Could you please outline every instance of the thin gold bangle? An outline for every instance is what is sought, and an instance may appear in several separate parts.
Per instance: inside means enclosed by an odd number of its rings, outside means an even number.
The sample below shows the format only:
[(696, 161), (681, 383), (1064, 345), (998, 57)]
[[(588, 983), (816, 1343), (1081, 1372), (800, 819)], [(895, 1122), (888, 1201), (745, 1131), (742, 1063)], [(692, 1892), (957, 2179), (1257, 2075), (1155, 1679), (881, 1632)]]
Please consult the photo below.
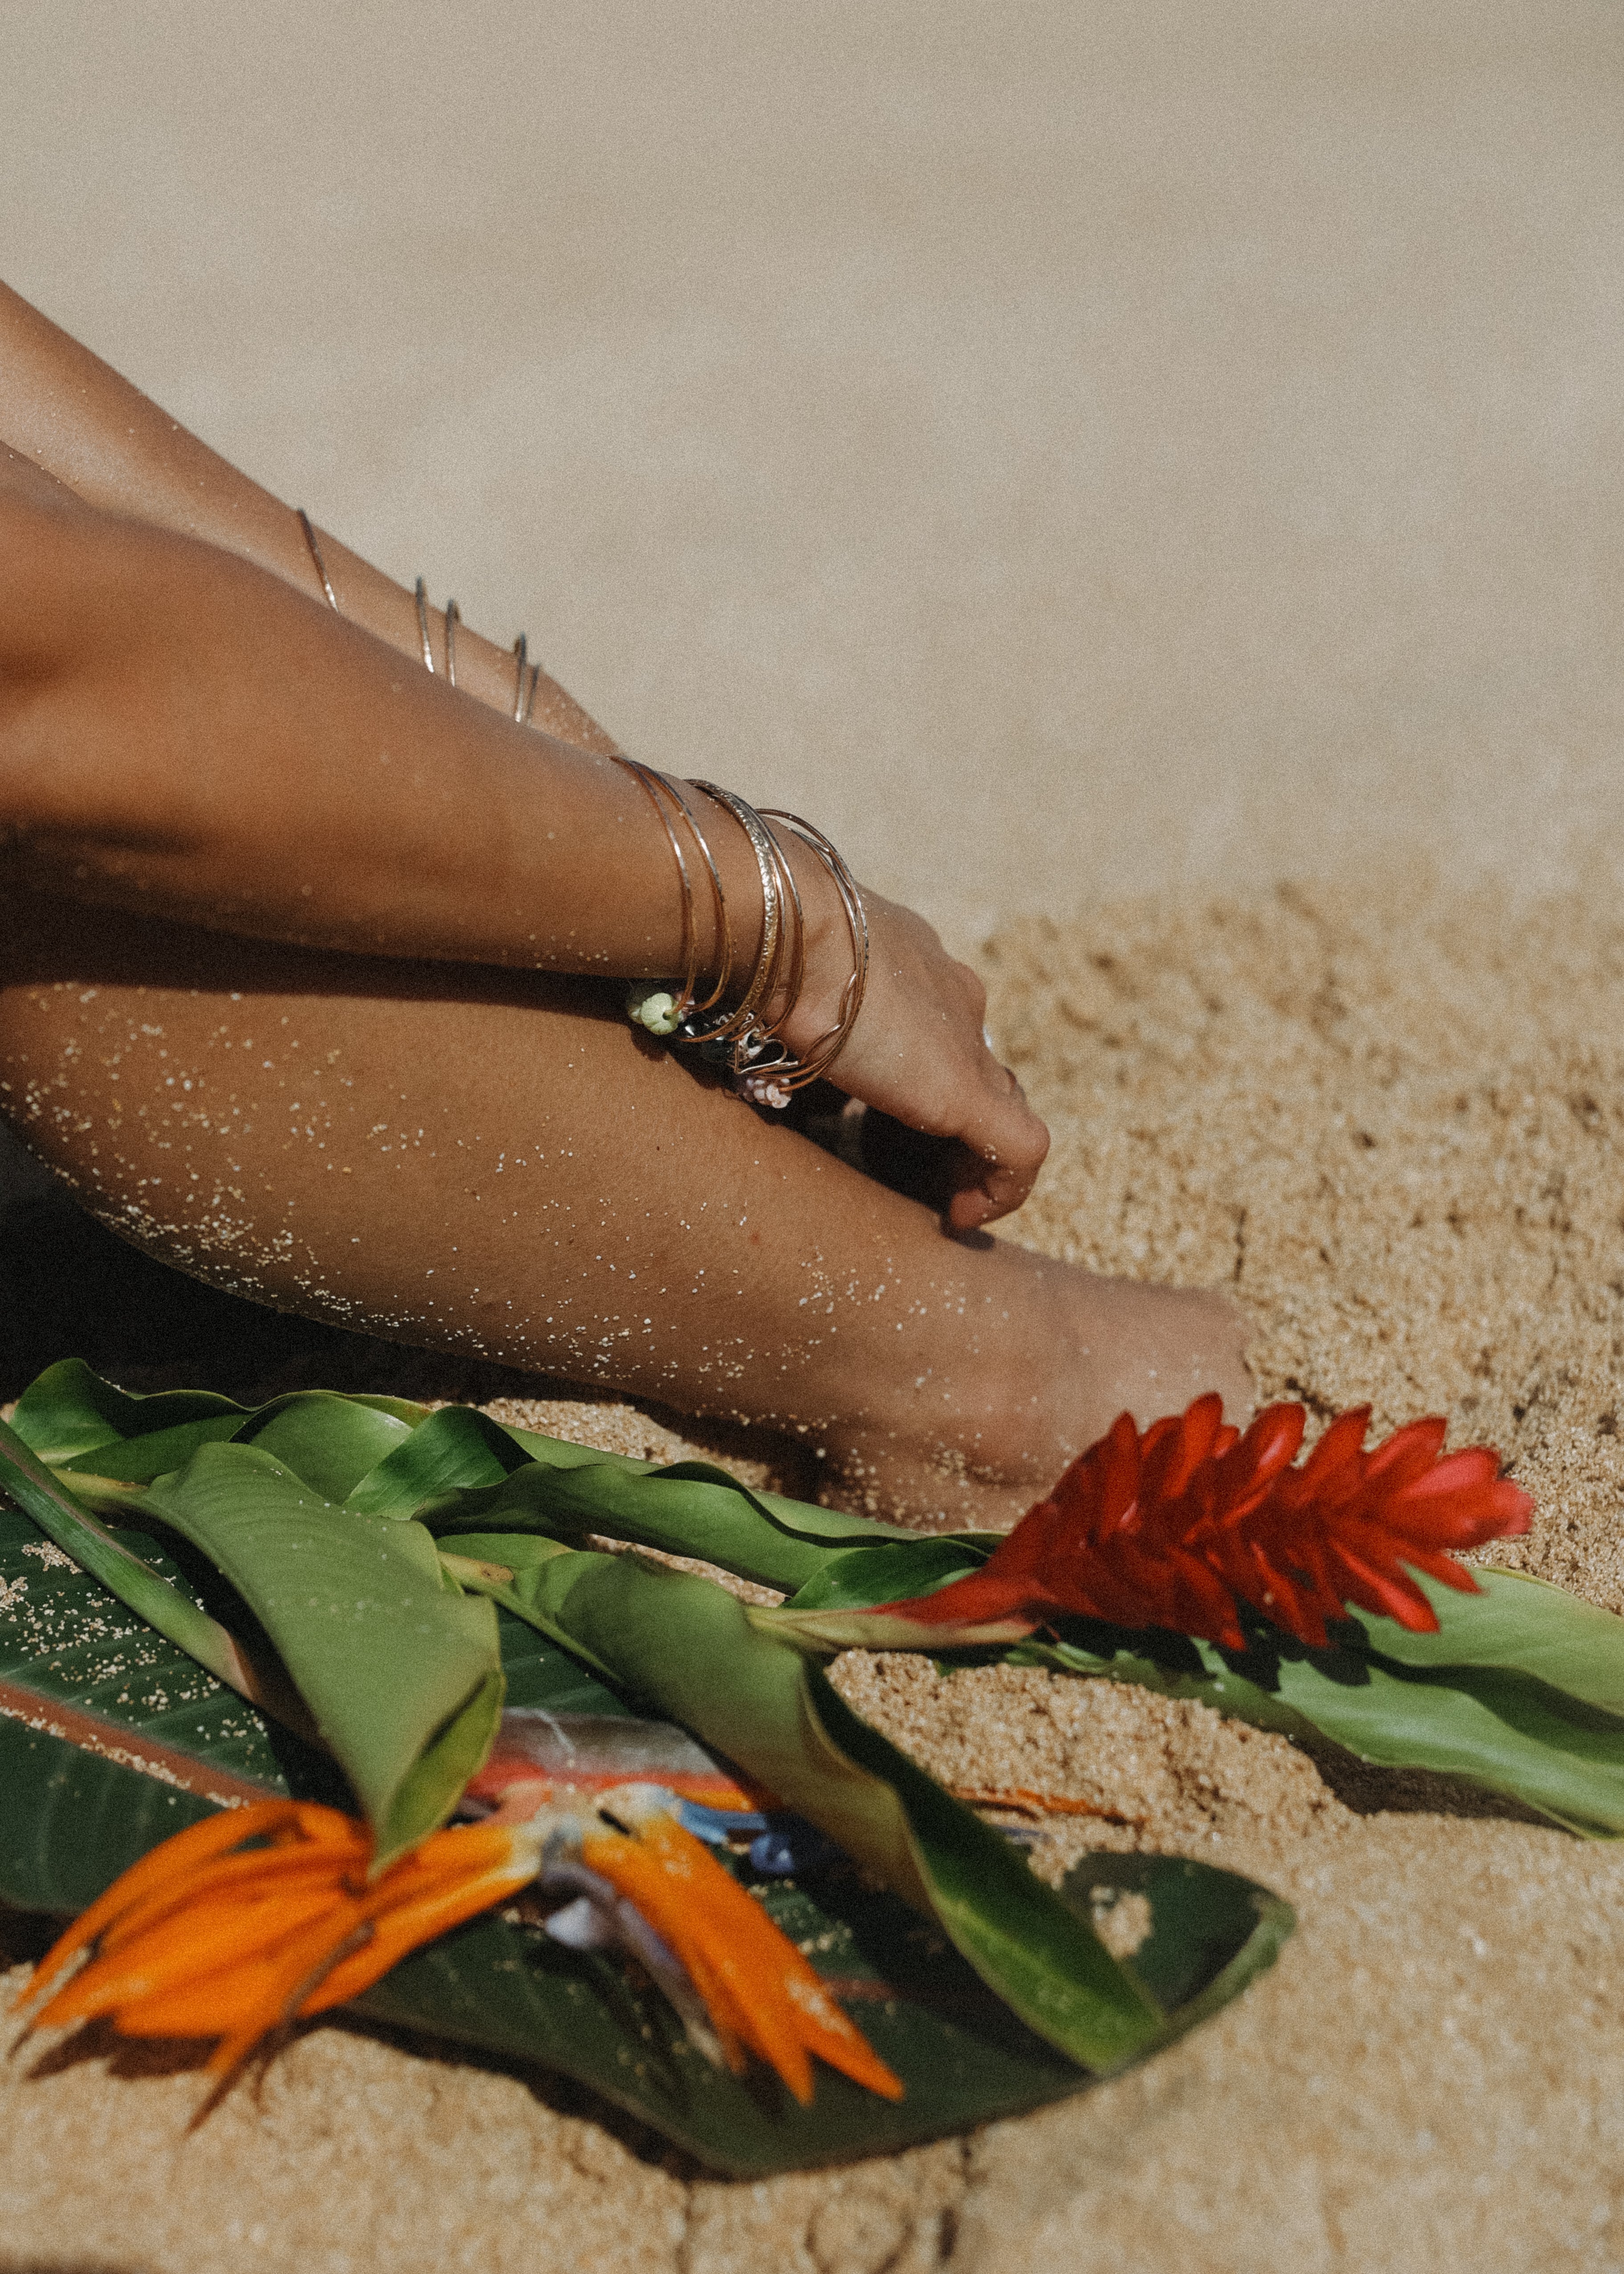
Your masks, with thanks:
[[(527, 724), (528, 710), (524, 698), (528, 651), (527, 636), (522, 631), (515, 640), (513, 651), (515, 661), (515, 684), (513, 719), (516, 725)], [(533, 682), (530, 697), (533, 702)]]
[(419, 574), (416, 581), (414, 594), (420, 636), (422, 660), (430, 675), (435, 675), (435, 667), (429, 630), (425, 579)]
[(330, 580), (317, 533), (305, 509), (301, 507), (295, 510), (328, 605), (334, 612), (342, 614), (333, 585)]
[(616, 753), (613, 761), (638, 780), (658, 817), (678, 866), (681, 896), (681, 923), (680, 956), (684, 972), (675, 1013), (678, 1021), (688, 1015), (694, 1003), (697, 974), (697, 941), (691, 878), (679, 838), (661, 794), (667, 787), (656, 771), (631, 757)]
[(455, 653), (455, 629), (461, 620), (459, 606), (454, 599), (448, 599), (444, 610), (447, 684), (455, 689), (456, 686)]
[(836, 1023), (809, 1048), (793, 1073), (781, 1086), (793, 1091), (821, 1078), (843, 1050), (858, 1019), (865, 996), (870, 958), (870, 937), (861, 892), (846, 862), (824, 832), (800, 817), (782, 809), (768, 809), (764, 817), (781, 821), (808, 846), (831, 877), (842, 902), (853, 948), (853, 968), (843, 992)]
[(735, 954), (732, 928), (718, 864), (705, 835), (679, 782), (665, 775), (657, 777), (685, 821), (710, 877), (717, 937), (717, 977), (710, 993), (703, 1002), (695, 1002), (688, 1015), (697, 1019), (708, 1015), (725, 997), (732, 980)]
[(754, 1023), (757, 1006), (771, 996), (781, 951), (783, 927), (778, 849), (771, 834), (752, 807), (734, 794), (706, 781), (696, 781), (695, 787), (728, 811), (744, 832), (756, 860), (763, 894), (763, 935), (756, 968), (746, 992), (735, 1008), (706, 1039), (716, 1042), (745, 1038)]

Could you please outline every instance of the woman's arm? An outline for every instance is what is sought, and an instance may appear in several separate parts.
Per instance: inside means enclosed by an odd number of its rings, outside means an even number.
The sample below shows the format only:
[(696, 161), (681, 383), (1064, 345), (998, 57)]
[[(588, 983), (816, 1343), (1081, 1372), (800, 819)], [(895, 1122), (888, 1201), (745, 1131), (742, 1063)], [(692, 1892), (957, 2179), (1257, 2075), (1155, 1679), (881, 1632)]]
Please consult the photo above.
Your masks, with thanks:
[[(508, 724), (513, 659), (480, 647), (488, 709), (422, 670), (412, 602), (340, 547), (327, 547), (330, 573), (356, 579), (341, 617), (326, 606), (294, 517), (11, 294), (0, 299), (0, 436), (26, 447), (0, 456), (0, 841), (17, 885), (254, 937), (371, 953), (618, 976), (668, 975), (680, 966), (680, 899), (663, 829), (584, 713), (568, 740)], [(831, 1076), (850, 1096), (960, 1148), (949, 1219), (969, 1231), (1021, 1204), (1047, 1153), (1048, 1133), (982, 1041), (983, 989), (917, 915), (865, 892), (873, 952), (865, 1008)], [(844, 914), (821, 865), (795, 844), (788, 849), (808, 912), (807, 980), (784, 1040), (805, 1052), (835, 1023), (851, 963)], [(741, 833), (718, 813), (711, 832), (740, 954), (753, 960), (762, 914), (753, 857)], [(703, 892), (695, 896), (703, 960), (719, 960)]]
[[(324, 593), (295, 512), (218, 456), (94, 355), (0, 283), (0, 436), (89, 504), (230, 551), (319, 599)], [(418, 621), (413, 597), (326, 532), (318, 539), (342, 614), (414, 659), (421, 656)], [(462, 626), (456, 634), (457, 684), (492, 706), (512, 712), (516, 670), (513, 655)], [(577, 704), (544, 672), (537, 686), (531, 722), (553, 736), (605, 754), (617, 746)], [(445, 666), (444, 617), (436, 610), (429, 619), (437, 671)]]
[[(95, 511), (34, 475), (27, 497), (0, 478), (0, 832), (6, 872), (17, 885), (258, 938), (394, 957), (615, 975), (668, 974), (679, 961), (680, 903), (669, 847), (636, 782), (614, 761), (516, 727), (262, 569), (194, 540)], [(717, 829), (716, 848), (745, 952), (760, 902), (753, 858), (738, 832)]]

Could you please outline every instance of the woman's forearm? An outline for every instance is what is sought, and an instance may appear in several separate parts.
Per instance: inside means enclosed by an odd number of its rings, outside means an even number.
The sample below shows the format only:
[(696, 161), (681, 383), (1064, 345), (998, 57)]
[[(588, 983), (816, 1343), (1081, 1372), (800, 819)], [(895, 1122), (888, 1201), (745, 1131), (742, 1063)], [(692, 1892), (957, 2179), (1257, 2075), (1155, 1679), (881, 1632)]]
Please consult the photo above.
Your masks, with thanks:
[[(0, 493), (0, 858), (16, 885), (267, 939), (365, 953), (567, 972), (664, 975), (680, 967), (681, 900), (669, 844), (635, 779), (612, 760), (514, 726), (271, 574), (199, 543), (56, 500)], [(761, 902), (748, 844), (721, 816), (712, 835), (741, 953), (750, 953)], [(708, 894), (695, 894), (703, 958), (716, 956)]]
[[(139, 519), (234, 553), (320, 599), (326, 597), (295, 512), (210, 449), (94, 355), (4, 285), (0, 285), (0, 437), (94, 507)], [(413, 597), (325, 532), (319, 539), (329, 580), (343, 616), (421, 662), (419, 625)], [(516, 683), (514, 656), (464, 627), (456, 635), (457, 684), (496, 708), (511, 712)], [(537, 687), (531, 722), (558, 738), (606, 754), (615, 744), (545, 673)], [(429, 621), (437, 673), (446, 666), (444, 616), (437, 609)]]
[[(513, 659), (465, 637), (459, 692), (423, 669), (412, 599), (331, 543), (326, 558), (342, 610), (328, 608), (295, 516), (228, 466), (4, 288), (0, 288), (0, 885), (135, 911), (248, 937), (371, 954), (605, 975), (667, 977), (682, 971), (682, 896), (665, 828), (601, 734), (560, 695), (527, 733), (511, 724)], [(865, 892), (867, 990), (832, 1072), (850, 1096), (958, 1146), (950, 1221), (966, 1231), (1020, 1204), (1045, 1154), (1048, 1134), (984, 1040), (984, 990), (919, 918)], [(805, 981), (782, 1010), (781, 1041), (804, 1061), (841, 1029), (860, 947), (831, 874), (793, 833), (785, 848), (804, 904)], [(754, 968), (763, 930), (763, 885), (743, 831), (718, 809), (707, 822), (732, 923), (735, 982)], [(724, 961), (705, 876), (694, 865), (699, 975), (712, 979)]]

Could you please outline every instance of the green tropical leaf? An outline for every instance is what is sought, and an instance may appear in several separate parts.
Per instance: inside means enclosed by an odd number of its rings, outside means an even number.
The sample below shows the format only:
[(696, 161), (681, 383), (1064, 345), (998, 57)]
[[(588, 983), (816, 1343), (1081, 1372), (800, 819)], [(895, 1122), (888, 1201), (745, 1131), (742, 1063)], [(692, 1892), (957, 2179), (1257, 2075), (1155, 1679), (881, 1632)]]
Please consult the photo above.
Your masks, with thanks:
[[(404, 1400), (315, 1391), (289, 1393), (259, 1409), (248, 1409), (214, 1392), (179, 1390), (145, 1395), (125, 1392), (95, 1374), (81, 1359), (71, 1359), (54, 1364), (28, 1386), (14, 1409), (11, 1426), (46, 1465), (60, 1468), (103, 1449), (171, 1437), (176, 1458), (162, 1457), (172, 1447), (155, 1443), (142, 1465), (148, 1476), (177, 1468), (202, 1443), (236, 1436), (246, 1425), (256, 1429), (288, 1408), (309, 1402), (323, 1411), (327, 1432), (343, 1427), (334, 1408), (393, 1417), (403, 1432), (421, 1421), (428, 1409)], [(380, 1445), (370, 1456), (374, 1461), (384, 1448)]]
[[(359, 2000), (357, 2010), (383, 2023), (430, 2032), (495, 2057), (560, 2070), (648, 2123), (711, 2168), (751, 2177), (896, 2150), (1044, 2104), (1083, 2089), (1088, 2078), (994, 2000), (947, 1944), (923, 1932), (913, 1912), (838, 1868), (809, 1886), (763, 1882), (756, 1891), (783, 1930), (808, 1949), (838, 1997), (908, 2088), (894, 2106), (824, 2071), (813, 2108), (802, 2111), (761, 2074), (739, 2081), (696, 2056), (673, 2012), (625, 1960), (565, 1950), (538, 1931), (490, 1916), (414, 1954)], [(149, 1849), (224, 1802), (287, 1790), (343, 1804), (331, 1763), (274, 1727), (49, 1547), (22, 1513), (0, 1507), (0, 1899), (21, 1909), (77, 1912)], [(1119, 1886), (1147, 1894), (1153, 1930), (1134, 1962), (1178, 2029), (1190, 2026), (1271, 1961), (1290, 1916), (1264, 1889), (1206, 1866), (1133, 1856), (1102, 1856), (1079, 1867), (1072, 1899), (1084, 1913)], [(518, 1618), (500, 1616), (503, 1661), (514, 1701), (560, 1713), (625, 1713), (624, 1700)], [(176, 1585), (184, 1580), (153, 1540), (126, 1532), (119, 1536)]]
[(228, 1398), (210, 1392), (182, 1390), (142, 1397), (127, 1393), (96, 1374), (82, 1360), (69, 1358), (49, 1367), (25, 1389), (13, 1412), (12, 1426), (28, 1446), (48, 1465), (59, 1465), (97, 1446), (116, 1443), (137, 1434), (155, 1434), (177, 1426), (219, 1427), (246, 1412)]
[[(943, 1930), (963, 1957), (1024, 2022), (1071, 2057), (1097, 2071), (1119, 2066), (1161, 2038), (1168, 2018), (1135, 1976), (1112, 1958), (1094, 1932), (1035, 1878), (1007, 1843), (853, 1714), (814, 1664), (753, 1626), (741, 1604), (713, 1584), (626, 1555), (581, 1553), (551, 1546), (528, 1570), (525, 1610), (660, 1713), (680, 1722), (830, 1836), (841, 1849)], [(461, 1547), (494, 1558), (505, 1541), (500, 1533), (461, 1539)]]
[[(1091, 2080), (994, 1999), (945, 1939), (921, 1931), (918, 1917), (897, 1899), (839, 1870), (811, 1886), (754, 1883), (773, 1921), (802, 1949), (907, 2090), (900, 2103), (884, 2103), (840, 2075), (820, 2068), (815, 2105), (801, 2111), (771, 2079), (737, 2080), (708, 2066), (685, 2038), (670, 2008), (613, 1962), (585, 1961), (534, 1937), (515, 1950), (523, 1932), (489, 1919), (407, 1960), (359, 2004), (371, 2015), (556, 2067), (593, 2084), (708, 2164), (742, 2179), (881, 2154), (1031, 2109), (1084, 2090)], [(1150, 1910), (1150, 1931), (1133, 1963), (1169, 2011), (1162, 2044), (1214, 2012), (1270, 1964), (1295, 1922), (1288, 1905), (1241, 1877), (1181, 1859), (1109, 1855), (1085, 1858), (1056, 1900), (1086, 1920), (1103, 1898), (1142, 1894)]]
[(323, 1497), (259, 1444), (216, 1443), (203, 1446), (180, 1472), (147, 1487), (140, 1505), (201, 1552), (244, 1600), (273, 1645), (374, 1828), (377, 1870), (444, 1821), (488, 1751), (501, 1710), (503, 1685), (494, 1614), (488, 1604), (445, 1585), (432, 1538), (418, 1525), (357, 1514)]
[(766, 1585), (801, 1588), (835, 1557), (914, 1537), (898, 1529), (752, 1490), (716, 1465), (693, 1460), (658, 1466), (508, 1427), (466, 1408), (443, 1408), (356, 1487), (350, 1505), (379, 1514), (414, 1515), (439, 1535), (503, 1527), (543, 1529), (552, 1537), (573, 1543), (605, 1533), (643, 1546), (709, 1561)]
[(0, 1485), (59, 1548), (102, 1581), (109, 1591), (221, 1681), (300, 1728), (307, 1720), (300, 1701), (274, 1666), (255, 1662), (236, 1636), (80, 1505), (75, 1495), (46, 1468), (16, 1432), (0, 1421)]
[[(1312, 1650), (1259, 1620), (1248, 1651), (1237, 1653), (1160, 1630), (1128, 1630), (1094, 1622), (1071, 1622), (1060, 1640), (1023, 1639), (1004, 1653), (1009, 1660), (1123, 1681), (1213, 1707), (1321, 1751), (1327, 1743), (1373, 1766), (1419, 1767), (1518, 1802), (1585, 1837), (1624, 1834), (1624, 1619), (1526, 1575), (1478, 1566), (1477, 1593), (1465, 1593), (1416, 1574), (1440, 1622), (1436, 1633), (1415, 1633), (1373, 1614), (1350, 1614), (1330, 1650)], [(926, 1649), (944, 1655), (992, 1638), (898, 1619), (874, 1607), (931, 1593), (974, 1563), (982, 1543), (968, 1537), (877, 1548), (832, 1561), (779, 1610), (752, 1612), (755, 1623), (817, 1655), (848, 1647)]]
[(983, 1562), (998, 1536), (948, 1535), (876, 1544), (831, 1556), (783, 1607), (786, 1614), (831, 1613), (928, 1594), (963, 1576)]
[[(289, 1467), (319, 1465), (333, 1480), (354, 1471), (349, 1501), (357, 1511), (422, 1520), (454, 1551), (460, 1536), (510, 1531), (574, 1543), (598, 1531), (710, 1562), (785, 1590), (791, 1600), (756, 1620), (816, 1653), (846, 1646), (951, 1648), (956, 1637), (864, 1617), (868, 1608), (936, 1589), (981, 1558), (993, 1542), (984, 1535), (924, 1539), (748, 1489), (705, 1464), (641, 1464), (508, 1427), (464, 1408), (434, 1412), (387, 1399), (363, 1402), (402, 1433), (368, 1468), (365, 1455), (384, 1441), (373, 1420), (345, 1417), (353, 1402), (310, 1392), (297, 1424), (276, 1420), (297, 1399), (252, 1414), (198, 1393), (129, 1398), (73, 1361), (52, 1369), (27, 1391), (16, 1415), (19, 1430), (42, 1456), (73, 1464), (67, 1478), (80, 1502), (127, 1515), (129, 1490), (86, 1473), (146, 1478), (225, 1430), (246, 1442), (278, 1425), (289, 1430)], [(1313, 1746), (1335, 1745), (1373, 1764), (1426, 1767), (1520, 1801), (1587, 1834), (1624, 1831), (1615, 1716), (1624, 1715), (1624, 1623), (1523, 1577), (1484, 1573), (1484, 1594), (1466, 1597), (1422, 1580), (1441, 1619), (1439, 1635), (1421, 1638), (1373, 1617), (1350, 1620), (1335, 1652), (1312, 1653), (1270, 1634), (1238, 1657), (1175, 1636), (1088, 1626), (1017, 1645), (1012, 1656), (1080, 1674), (1109, 1675), (1205, 1703)]]
[(1536, 1809), (1561, 1826), (1588, 1837), (1624, 1835), (1624, 1620), (1515, 1572), (1481, 1570), (1482, 1595), (1463, 1595), (1417, 1575), (1440, 1621), (1438, 1634), (1416, 1636), (1390, 1621), (1363, 1614), (1349, 1619), (1334, 1649), (1315, 1652), (1269, 1631), (1243, 1654), (1167, 1635), (1093, 1629), (1085, 1639), (1023, 1643), (1007, 1654), (1013, 1660), (1136, 1683), (1170, 1696), (1199, 1699), (1256, 1725), (1282, 1731), (1312, 1750), (1328, 1743), (1374, 1766), (1420, 1767)]

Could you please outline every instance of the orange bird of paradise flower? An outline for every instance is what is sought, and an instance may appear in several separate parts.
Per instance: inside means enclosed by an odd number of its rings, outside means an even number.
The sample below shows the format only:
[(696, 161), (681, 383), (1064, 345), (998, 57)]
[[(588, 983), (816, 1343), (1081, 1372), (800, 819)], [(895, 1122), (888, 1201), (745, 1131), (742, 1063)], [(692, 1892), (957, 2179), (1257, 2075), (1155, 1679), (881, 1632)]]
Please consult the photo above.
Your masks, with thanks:
[[(412, 1949), (538, 1881), (577, 1915), (570, 1942), (618, 1941), (644, 1962), (709, 2055), (741, 2073), (751, 2053), (770, 2064), (802, 2105), (813, 2099), (813, 2055), (881, 2095), (896, 2100), (904, 2090), (761, 1906), (672, 1815), (672, 1795), (648, 1785), (619, 1787), (582, 1815), (546, 1808), (522, 1824), (497, 1820), (438, 1832), (372, 1879), (372, 1839), (365, 1825), (330, 1807), (285, 1799), (253, 1804), (198, 1823), (150, 1851), (87, 1909), (41, 1962), (27, 1996), (52, 1992), (30, 2018), (31, 2029), (104, 2017), (127, 2037), (216, 2038), (207, 2067), (219, 2082), (198, 2114), (207, 2113), (267, 2036), (358, 1996)], [(64, 1982), (68, 1962), (83, 1951), (90, 1955)]]

